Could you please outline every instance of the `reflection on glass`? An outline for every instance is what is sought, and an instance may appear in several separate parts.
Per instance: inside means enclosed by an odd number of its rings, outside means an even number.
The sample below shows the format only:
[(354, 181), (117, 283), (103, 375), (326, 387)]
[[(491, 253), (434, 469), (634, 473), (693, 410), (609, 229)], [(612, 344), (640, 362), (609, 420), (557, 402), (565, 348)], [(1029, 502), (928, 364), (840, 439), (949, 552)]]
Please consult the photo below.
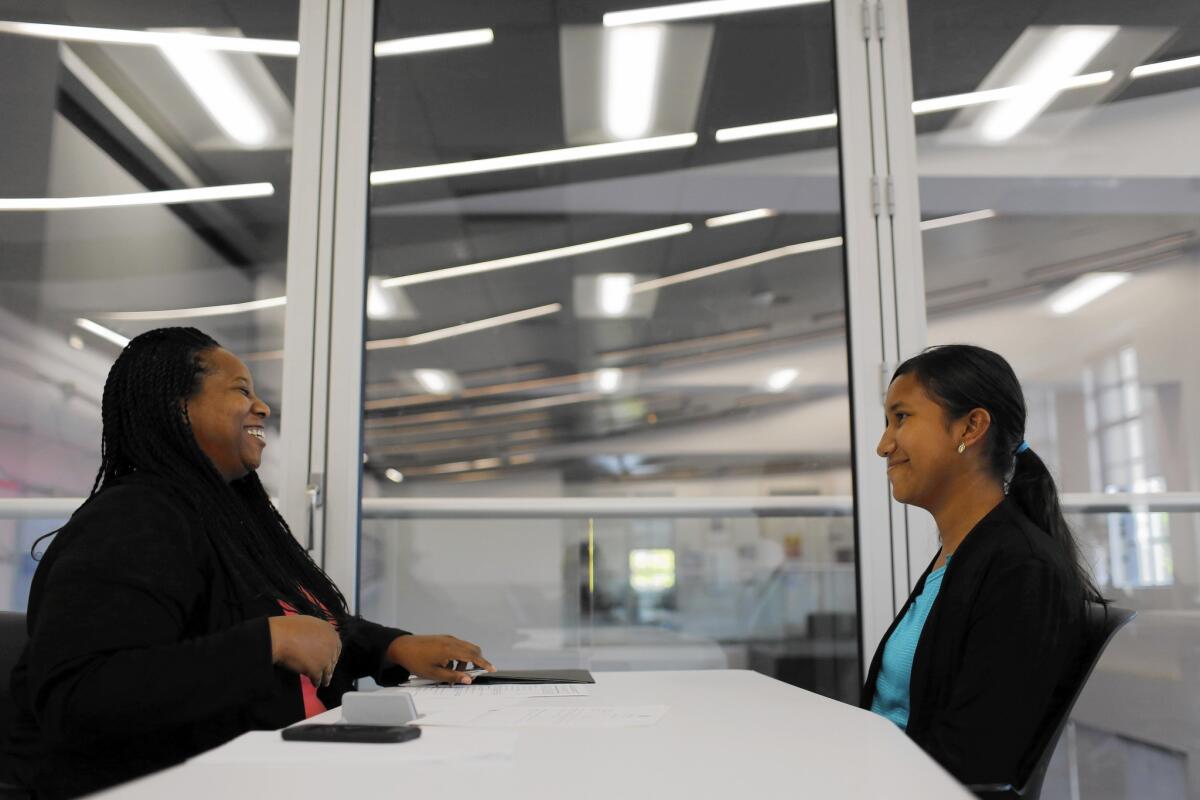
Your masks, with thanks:
[[(9, 2), (0, 16), (0, 45), (7, 67), (0, 76), (0, 131), (5, 145), (0, 155), (0, 394), (0, 498), (86, 495), (99, 463), (101, 394), (108, 367), (129, 337), (165, 325), (196, 325), (251, 362), (257, 385), (276, 413), (268, 425), (278, 433), (280, 398), (280, 358), (255, 356), (282, 346), (292, 116), (297, 55), (298, 4), (293, 0), (204, 3), (123, 10), (116, 5), (57, 2)], [(27, 558), (30, 542), (62, 520), (0, 520), (5, 566), (0, 567), (2, 606), (23, 609), (34, 564)], [(268, 461), (262, 470), (269, 488), (275, 489), (275, 466)]]
[(482, 645), (492, 661), (509, 668), (584, 667), (597, 670), (750, 668), (851, 703), (857, 698), (857, 634), (852, 522), (846, 515), (822, 517), (449, 520), (368, 520), (364, 527), (361, 595), (364, 613), (386, 621), (419, 620), (423, 630), (451, 628)]
[[(1026, 436), (1068, 494), (1200, 492), (1200, 433), (1190, 410), (1200, 406), (1200, 363), (1192, 353), (1200, 286), (1200, 197), (1194, 189), (1200, 173), (1194, 146), (1200, 89), (1197, 29), (1200, 13), (1192, 3), (1055, 5), (1039, 11), (970, 1), (951, 19), (925, 4), (908, 3), (922, 218), (935, 218), (986, 206), (995, 213), (985, 220), (923, 232), (929, 343), (972, 342), (994, 349), (1010, 359), (1026, 390), (1030, 415)], [(1178, 796), (1177, 764), (1187, 764), (1189, 786), (1200, 785), (1197, 640), (1198, 586), (1197, 514), (1133, 509), (1133, 513), (1076, 515), (1070, 519), (1105, 595), (1140, 614), (1110, 645), (1075, 710), (1082, 734), (1064, 739), (1063, 763), (1073, 770), (1060, 796), (1124, 785), (1129, 797)], [(1172, 766), (1155, 760), (1155, 770), (1109, 747), (1103, 759), (1090, 757), (1093, 740), (1121, 741), (1130, 753), (1174, 752)]]
[[(371, 497), (569, 498), (610, 506), (624, 498), (759, 498), (769, 495), (851, 495), (842, 246), (832, 19), (829, 3), (702, 3), (684, 18), (628, 25), (602, 5), (546, 9), (447, 2), (434, 11), (412, 0), (380, 2), (376, 38), (392, 40), (487, 28), (493, 35), (485, 45), (375, 60), (369, 239), (364, 495)], [(830, 644), (817, 671), (812, 636), (853, 638), (856, 625), (851, 520), (614, 519), (608, 515), (560, 520), (373, 521), (364, 536), (364, 597), (374, 615), (467, 631), (511, 662), (532, 666), (563, 658), (600, 668), (749, 666), (835, 696), (850, 696), (840, 681), (855, 671), (852, 642)], [(764, 138), (721, 134), (763, 121), (825, 115), (826, 123)], [(383, 314), (384, 294), (400, 310)]]

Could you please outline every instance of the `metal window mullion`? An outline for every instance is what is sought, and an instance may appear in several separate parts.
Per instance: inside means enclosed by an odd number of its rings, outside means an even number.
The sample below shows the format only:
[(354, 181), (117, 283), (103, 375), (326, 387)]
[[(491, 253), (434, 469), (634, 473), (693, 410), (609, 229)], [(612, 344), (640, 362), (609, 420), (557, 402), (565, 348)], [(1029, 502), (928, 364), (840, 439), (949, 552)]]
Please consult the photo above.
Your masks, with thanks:
[[(879, 42), (883, 111), (882, 125), (877, 127), (887, 165), (886, 169), (894, 203), (889, 217), (886, 249), (890, 256), (891, 285), (894, 296), (894, 364), (919, 352), (927, 345), (927, 327), (914, 116), (912, 112), (913, 93), (907, 0), (878, 0), (878, 12), (886, 21), (886, 34)], [(903, 536), (907, 551), (905, 596), (938, 547), (936, 526), (930, 514), (907, 506), (903, 511), (904, 524), (897, 529)]]
[(326, 496), (325, 505), (325, 535), (322, 552), (324, 569), (342, 590), (353, 612), (358, 607), (358, 572), (362, 466), (362, 413), (364, 354), (366, 261), (374, 3), (350, 1), (341, 8), (342, 19), (337, 126), (336, 182), (333, 228), (325, 455)]
[[(892, 234), (892, 222), (894, 190), (888, 158), (886, 128), (888, 111), (886, 74), (883, 69), (883, 32), (886, 28), (886, 9), (882, 2), (865, 3), (863, 13), (871, 17), (870, 34), (866, 40), (866, 55), (871, 126), (871, 141), (873, 172), (873, 187), (877, 197), (875, 218), (880, 299), (880, 325), (883, 353), (880, 391), (881, 399), (891, 367), (898, 362), (900, 351), (897, 320), (898, 314)], [(904, 602), (911, 584), (907, 508), (891, 500), (889, 495), (889, 513), (891, 518), (894, 607), (899, 608)], [(881, 423), (877, 421), (871, 430), (878, 431)], [(877, 419), (882, 420), (881, 403)]]
[(288, 232), (282, 399), (283, 412), (279, 444), (283, 474), (278, 503), (280, 511), (301, 543), (310, 546), (313, 534), (305, 490), (309, 480), (313, 438), (314, 398), (313, 376), (318, 308), (319, 221), (322, 210), (323, 127), (327, 80), (325, 70), (329, 23), (328, 4), (323, 0), (301, 0), (299, 12), (300, 54), (297, 61)]
[(834, 0), (838, 85), (838, 106), (845, 251), (852, 422), (852, 452), (859, 612), (861, 665), (869, 660), (895, 612), (893, 583), (891, 518), (885, 468), (873, 450), (881, 416), (879, 373), (884, 360), (877, 232), (871, 187), (874, 174), (867, 62), (867, 5), (851, 0)]

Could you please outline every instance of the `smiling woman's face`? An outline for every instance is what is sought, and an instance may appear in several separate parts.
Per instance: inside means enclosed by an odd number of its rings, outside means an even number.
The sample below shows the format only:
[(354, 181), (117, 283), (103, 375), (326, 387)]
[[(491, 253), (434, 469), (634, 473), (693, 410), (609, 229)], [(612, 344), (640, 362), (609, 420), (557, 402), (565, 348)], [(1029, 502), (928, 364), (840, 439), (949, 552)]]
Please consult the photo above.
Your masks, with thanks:
[(956, 449), (959, 443), (940, 406), (926, 391), (913, 373), (906, 373), (892, 382), (885, 401), (886, 427), (877, 447), (877, 454), (888, 460), (887, 472), (896, 501), (928, 509), (936, 507), (942, 495), (962, 471), (964, 464)]
[(187, 410), (196, 442), (226, 481), (233, 481), (260, 467), (262, 450), (266, 447), (263, 422), (270, 414), (270, 408), (255, 394), (251, 375), (245, 364), (226, 350), (218, 348), (204, 352), (201, 356), (207, 368), (199, 391), (187, 401)]

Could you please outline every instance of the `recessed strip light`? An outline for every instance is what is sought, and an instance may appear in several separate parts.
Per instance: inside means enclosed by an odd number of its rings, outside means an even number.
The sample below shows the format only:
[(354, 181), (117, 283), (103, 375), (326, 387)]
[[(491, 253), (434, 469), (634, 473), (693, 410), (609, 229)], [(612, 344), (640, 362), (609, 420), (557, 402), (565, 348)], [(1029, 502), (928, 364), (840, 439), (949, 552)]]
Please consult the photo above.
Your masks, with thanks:
[(1130, 78), (1136, 78), (1180, 70), (1200, 67), (1200, 55), (1141, 65), (1133, 69), (1130, 73)]
[(633, 293), (652, 291), (680, 283), (709, 277), (733, 270), (747, 267), (789, 256), (822, 250), (841, 246), (844, 239), (840, 236), (790, 245), (732, 260), (661, 278), (650, 280), (634, 285)]
[(174, 204), (265, 197), (274, 195), (274, 186), (269, 183), (246, 184), (144, 192), (125, 194), (59, 198), (0, 198), (0, 211), (45, 211)]
[(470, 264), (385, 279), (379, 284), (383, 287), (401, 287), (458, 277), (483, 272), (503, 269), (578, 255), (689, 233), (692, 229), (690, 222), (584, 243)]
[(982, 220), (997, 217), (997, 211), (990, 209), (981, 210), (944, 217), (930, 219), (921, 221), (920, 227), (923, 231)]
[(377, 42), (374, 47), (374, 56), (383, 57), (483, 45), (492, 43), (494, 39), (493, 30), (489, 28), (477, 29), (402, 38)]
[(100, 318), (112, 320), (131, 321), (148, 321), (170, 319), (199, 318), (227, 315), (250, 312), (284, 306), (286, 302), (286, 295), (245, 302), (211, 306), (149, 311), (122, 311), (99, 314)]
[(720, 129), (715, 132), (716, 142), (725, 142), (776, 135), (780, 135), (836, 127), (838, 119), (837, 113), (827, 114)]
[(1018, 98), (1032, 90), (1040, 91), (1047, 89), (1056, 92), (1105, 84), (1114, 77), (1113, 71), (1100, 71), (1036, 85), (1022, 84), (941, 97), (930, 98), (914, 101), (912, 105), (913, 114), (924, 114), (967, 107), (981, 104)]
[(77, 318), (74, 323), (80, 328), (123, 348), (129, 343), (130, 339), (117, 333), (86, 318)]
[(1057, 315), (1066, 315), (1074, 312), (1128, 281), (1131, 275), (1124, 272), (1095, 272), (1082, 275), (1053, 294), (1048, 301), (1051, 311)]
[(371, 185), (385, 185), (492, 172), (610, 157), (695, 146), (697, 139), (697, 133), (687, 133), (589, 145), (491, 158), (376, 171), (370, 174)]
[[(717, 142), (724, 142), (832, 128), (838, 123), (837, 113), (826, 114), (720, 129), (716, 131), (715, 138)], [(919, 115), (955, 109), (1016, 98), (1032, 89), (1027, 85), (1018, 85), (940, 97), (930, 98), (914, 101), (912, 105), (913, 113)], [(1114, 77), (1113, 71), (1102, 71), (1073, 77), (1053, 83), (1051, 88), (1060, 91), (1102, 85)]]
[(713, 228), (761, 219), (775, 217), (778, 212), (772, 209), (766, 208), (757, 209), (733, 213), (706, 219), (704, 225), (709, 228)]
[(158, 32), (8, 21), (0, 21), (0, 33), (5, 33), (66, 41), (77, 41), (163, 47), (181, 46), (273, 56), (297, 56), (299, 52), (299, 41), (250, 38), (207, 34)]
[(418, 345), (540, 317), (558, 313), (562, 308), (561, 303), (550, 304), (462, 324), (451, 327), (410, 336), (367, 341), (365, 346), (367, 350), (385, 349)]
[(829, 0), (702, 0), (698, 2), (682, 3), (605, 13), (603, 17), (603, 26), (608, 27), (711, 17), (716, 16), (822, 3)]

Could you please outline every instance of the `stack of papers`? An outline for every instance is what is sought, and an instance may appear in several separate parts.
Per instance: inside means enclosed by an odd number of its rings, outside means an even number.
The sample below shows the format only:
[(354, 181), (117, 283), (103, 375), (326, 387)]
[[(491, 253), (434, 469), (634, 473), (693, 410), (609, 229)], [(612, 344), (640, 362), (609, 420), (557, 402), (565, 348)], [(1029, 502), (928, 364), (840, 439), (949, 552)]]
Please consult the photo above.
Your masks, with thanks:
[(477, 707), (449, 708), (423, 716), (414, 723), (424, 728), (448, 727), (502, 729), (537, 728), (621, 728), (649, 726), (658, 722), (666, 713), (667, 705), (616, 707), (566, 705), (546, 706), (522, 706), (483, 709)]
[(426, 698), (443, 698), (450, 697), (473, 698), (579, 697), (591, 695), (592, 686), (585, 684), (490, 684), (486, 685), (426, 685), (407, 688), (403, 690), (412, 693), (417, 703)]

